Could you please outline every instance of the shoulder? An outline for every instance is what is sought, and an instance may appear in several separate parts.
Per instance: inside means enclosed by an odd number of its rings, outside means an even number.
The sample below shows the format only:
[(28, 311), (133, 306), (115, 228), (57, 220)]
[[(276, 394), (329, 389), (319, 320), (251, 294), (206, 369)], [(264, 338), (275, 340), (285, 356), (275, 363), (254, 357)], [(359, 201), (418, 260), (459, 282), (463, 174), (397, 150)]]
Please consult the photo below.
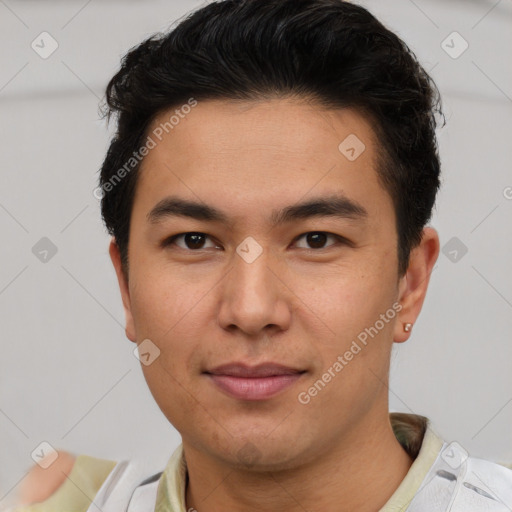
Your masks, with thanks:
[(464, 487), (482, 495), (486, 492), (488, 496), (496, 501), (501, 501), (512, 507), (512, 469), (503, 465), (487, 460), (474, 457), (468, 457), (467, 464), (465, 470)]
[(505, 466), (491, 461), (471, 456), (456, 442), (443, 444), (438, 456), (422, 483), (406, 512), (420, 512), (431, 509), (455, 512), (475, 512), (479, 511), (494, 512), (503, 512), (512, 510), (512, 470)]

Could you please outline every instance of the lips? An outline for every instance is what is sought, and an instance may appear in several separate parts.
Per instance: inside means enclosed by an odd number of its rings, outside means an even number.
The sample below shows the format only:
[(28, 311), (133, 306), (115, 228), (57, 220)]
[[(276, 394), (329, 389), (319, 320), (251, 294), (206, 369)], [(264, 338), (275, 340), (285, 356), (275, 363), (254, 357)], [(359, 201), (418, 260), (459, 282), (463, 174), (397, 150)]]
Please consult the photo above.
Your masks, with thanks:
[(270, 398), (294, 384), (300, 378), (304, 371), (274, 363), (266, 363), (251, 367), (241, 363), (233, 363), (222, 365), (205, 372), (215, 386), (223, 392), (231, 397), (243, 400), (265, 400)]

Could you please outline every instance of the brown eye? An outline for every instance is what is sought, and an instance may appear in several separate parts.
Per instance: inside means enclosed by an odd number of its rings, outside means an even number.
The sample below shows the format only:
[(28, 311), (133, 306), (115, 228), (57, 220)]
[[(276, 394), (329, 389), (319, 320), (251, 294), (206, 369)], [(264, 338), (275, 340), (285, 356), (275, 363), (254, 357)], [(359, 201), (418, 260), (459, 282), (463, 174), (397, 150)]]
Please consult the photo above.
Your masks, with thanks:
[[(164, 242), (164, 246), (170, 246), (174, 244), (183, 249), (192, 251), (199, 250), (209, 248), (205, 246), (206, 240), (209, 238), (207, 234), (196, 232), (190, 232), (186, 233), (175, 235)], [(175, 241), (182, 239), (184, 243), (184, 245), (179, 244)], [(216, 247), (214, 243), (211, 247)]]
[(298, 238), (299, 240), (305, 237), (307, 243), (310, 247), (302, 247), (308, 249), (323, 249), (331, 246), (336, 244), (331, 244), (325, 247), (325, 244), (329, 237), (330, 237), (336, 240), (341, 240), (341, 237), (339, 237), (330, 233), (322, 232), (310, 232), (302, 235)]

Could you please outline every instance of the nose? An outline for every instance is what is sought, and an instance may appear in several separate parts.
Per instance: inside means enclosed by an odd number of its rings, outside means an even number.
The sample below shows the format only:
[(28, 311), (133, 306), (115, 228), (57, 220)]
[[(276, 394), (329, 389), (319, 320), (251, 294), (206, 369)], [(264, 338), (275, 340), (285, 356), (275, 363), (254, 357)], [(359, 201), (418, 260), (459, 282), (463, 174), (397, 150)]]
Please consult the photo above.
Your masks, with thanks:
[(221, 304), (218, 319), (220, 325), (227, 330), (239, 330), (250, 336), (266, 335), (271, 330), (277, 331), (286, 330), (290, 327), (293, 295), (283, 281), (284, 274), (282, 266), (268, 255), (268, 251), (264, 250), (255, 260), (245, 259), (237, 253), (234, 257), (233, 266), (221, 283)]

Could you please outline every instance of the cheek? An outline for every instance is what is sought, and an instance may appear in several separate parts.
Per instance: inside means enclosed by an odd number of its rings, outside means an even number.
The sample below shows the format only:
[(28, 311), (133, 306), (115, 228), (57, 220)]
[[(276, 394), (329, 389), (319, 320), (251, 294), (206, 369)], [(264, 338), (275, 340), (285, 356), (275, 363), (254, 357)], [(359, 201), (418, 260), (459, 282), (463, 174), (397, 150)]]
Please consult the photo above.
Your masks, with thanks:
[(197, 327), (196, 316), (201, 304), (201, 300), (204, 294), (202, 283), (191, 283), (179, 276), (179, 272), (174, 269), (163, 268), (149, 261), (146, 266), (151, 271), (142, 273), (136, 282), (131, 293), (132, 312), (138, 337), (149, 337), (149, 333), (158, 339), (162, 338), (166, 339), (177, 330), (191, 328), (193, 319)]
[[(212, 301), (219, 279), (219, 273), (207, 265), (191, 265), (185, 269), (184, 264), (171, 264), (164, 253), (158, 251), (142, 250), (135, 254), (132, 261), (133, 277), (133, 288), (130, 292), (136, 336), (139, 342), (148, 338), (161, 350), (157, 365), (143, 368), (148, 384), (153, 392), (162, 393), (163, 400), (156, 399), (162, 405), (175, 403), (176, 399), (197, 384), (194, 376), (203, 371), (201, 365), (208, 359), (213, 335), (219, 335), (211, 328), (214, 322)], [(175, 399), (164, 401), (165, 394), (172, 395)], [(179, 383), (185, 387), (180, 389)]]
[[(308, 297), (315, 301), (314, 311), (318, 311), (323, 323), (329, 327), (329, 335), (314, 347), (321, 360), (321, 364), (315, 376), (315, 381), (331, 369), (331, 374), (336, 375), (329, 386), (329, 391), (322, 394), (322, 400), (335, 403), (343, 403), (348, 407), (363, 407), (358, 401), (361, 396), (371, 397), (381, 390), (380, 379), (385, 380), (393, 338), (393, 329), (398, 309), (395, 275), (389, 263), (379, 264), (375, 261), (365, 269), (348, 268), (340, 269), (318, 287), (307, 289)], [(326, 380), (331, 378), (328, 374)]]
[(185, 367), (180, 362), (167, 357), (163, 354), (149, 366), (143, 366), (143, 374), (149, 389), (156, 403), (164, 415), (173, 426), (179, 431), (186, 429), (192, 417), (196, 423), (201, 420), (201, 415), (200, 406), (198, 400), (194, 399), (198, 394), (190, 385), (180, 368)]
[(198, 357), (201, 340), (207, 339), (199, 321), (206, 313), (198, 295), (192, 294), (190, 290), (187, 296), (176, 292), (174, 287), (160, 279), (152, 285), (139, 289), (135, 299), (135, 311), (134, 318), (138, 340), (149, 338), (160, 350), (158, 358), (151, 364), (142, 368), (146, 382), (156, 402), (166, 417), (178, 430), (187, 423), (186, 418), (196, 416), (195, 408), (197, 404), (191, 397), (197, 396), (196, 381), (192, 376), (201, 369)]
[[(393, 304), (397, 296), (397, 284), (394, 279), (394, 274), (387, 268), (373, 264), (367, 271), (360, 268), (339, 268), (320, 279), (310, 279), (312, 275), (305, 278), (298, 278), (297, 285), (302, 280), (302, 286), (296, 288), (297, 294), (307, 298), (306, 302), (317, 315), (336, 335), (346, 339), (357, 335), (361, 330), (374, 324)], [(314, 286), (310, 286), (312, 281), (318, 284)]]
[(352, 411), (355, 417), (368, 411), (378, 397), (387, 392), (384, 384), (389, 368), (393, 329), (397, 314), (396, 304), (390, 287), (383, 286), (379, 288), (360, 284), (356, 290), (348, 290), (347, 286), (333, 289), (330, 297), (339, 297), (340, 303), (332, 302), (324, 320), (335, 334), (330, 336), (328, 342), (316, 343), (315, 349), (320, 358), (321, 363), (303, 391), (311, 390), (315, 396), (313, 408), (318, 408), (319, 414), (328, 415), (334, 423), (347, 411)]

